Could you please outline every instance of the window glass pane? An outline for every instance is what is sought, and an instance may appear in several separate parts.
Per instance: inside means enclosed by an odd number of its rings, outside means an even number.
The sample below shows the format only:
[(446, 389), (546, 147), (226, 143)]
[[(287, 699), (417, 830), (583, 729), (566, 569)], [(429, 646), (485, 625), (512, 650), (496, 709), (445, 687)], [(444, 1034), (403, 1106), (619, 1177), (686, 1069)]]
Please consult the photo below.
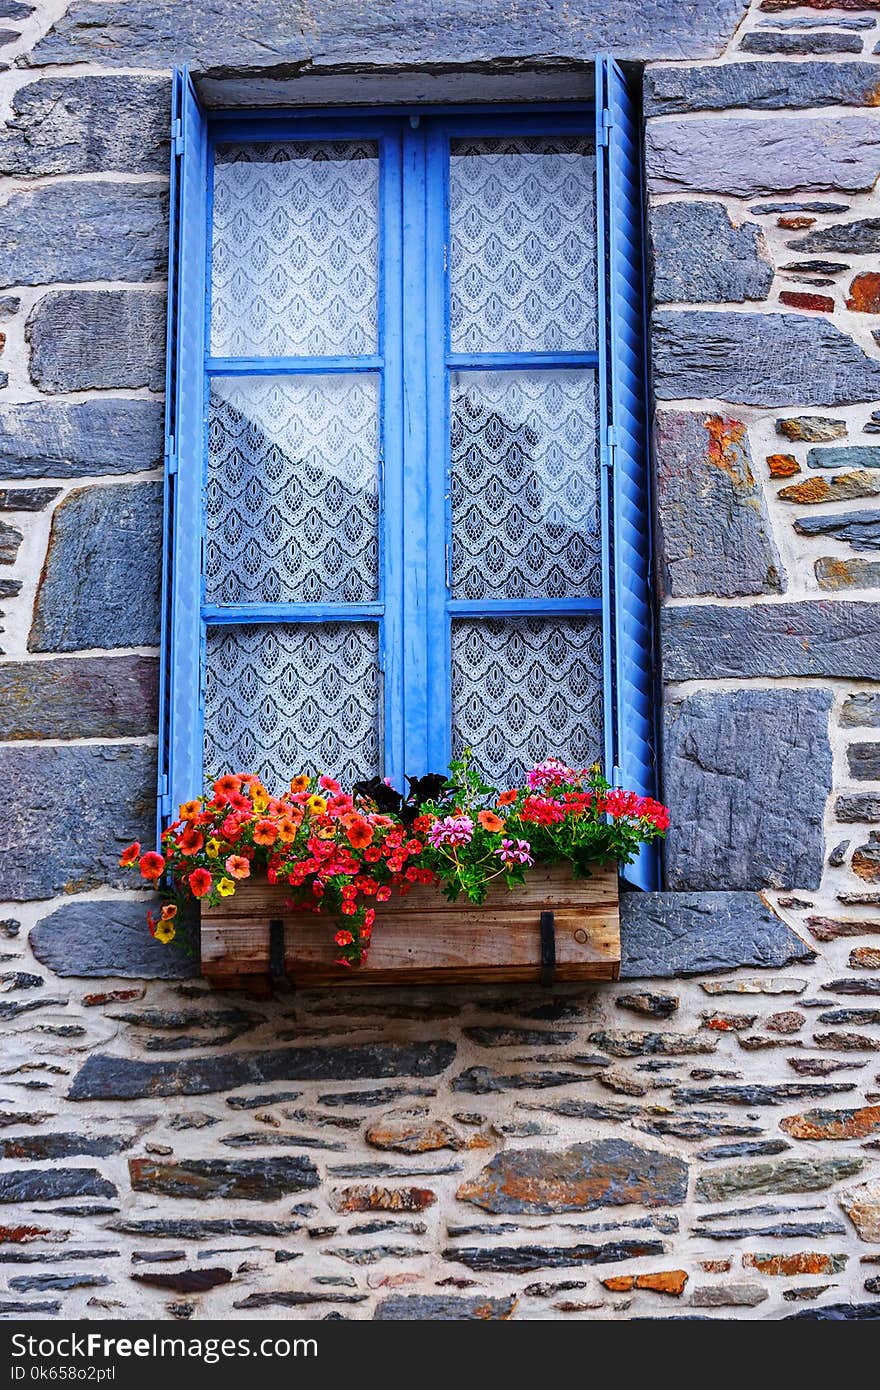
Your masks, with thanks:
[(490, 782), (503, 789), (521, 779), (525, 771), (550, 755), (581, 769), (602, 757), (603, 736), (602, 655), (601, 624), (597, 618), (558, 618), (461, 619), (452, 622), (452, 739), (454, 756), (471, 746), (477, 765)]
[(215, 152), (211, 281), (211, 353), (216, 356), (345, 355), (375, 352), (377, 344), (378, 228), (379, 159), (375, 141), (220, 144)]
[(554, 370), (452, 373), (451, 382), (452, 595), (457, 599), (600, 596), (602, 589), (598, 486), (598, 411), (595, 372)]
[(269, 791), (282, 791), (293, 774), (326, 771), (348, 782), (380, 773), (380, 688), (378, 626), (370, 623), (212, 626), (207, 630), (204, 761), (208, 778), (226, 771), (251, 771), (263, 778)]
[(214, 378), (210, 391), (206, 529), (206, 596), (209, 603), (300, 601), (372, 601), (378, 597), (379, 433), (377, 377), (358, 375)]
[(588, 350), (596, 346), (595, 152), (592, 141), (578, 137), (463, 139), (452, 141), (450, 165), (450, 334), (452, 351), (547, 351)]

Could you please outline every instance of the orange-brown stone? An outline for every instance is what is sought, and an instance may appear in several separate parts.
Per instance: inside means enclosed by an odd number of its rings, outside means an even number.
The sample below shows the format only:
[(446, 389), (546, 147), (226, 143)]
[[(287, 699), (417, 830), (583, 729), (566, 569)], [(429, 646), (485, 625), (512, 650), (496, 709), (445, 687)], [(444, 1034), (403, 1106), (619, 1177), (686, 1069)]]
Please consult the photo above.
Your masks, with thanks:
[(787, 230), (804, 230), (814, 225), (816, 218), (804, 215), (784, 215), (777, 218), (777, 226)]
[(463, 1142), (451, 1127), (443, 1121), (438, 1120), (422, 1124), (404, 1121), (399, 1122), (389, 1121), (380, 1122), (369, 1127), (365, 1134), (366, 1142), (376, 1148), (406, 1153), (422, 1153), (445, 1149), (457, 1150), (463, 1147)]
[(681, 1269), (633, 1275), (614, 1276), (601, 1280), (604, 1287), (614, 1292), (628, 1292), (635, 1289), (651, 1291), (678, 1297), (683, 1293), (688, 1280), (687, 1272)]
[(823, 1252), (800, 1252), (793, 1254), (744, 1254), (743, 1259), (743, 1267), (753, 1268), (767, 1275), (776, 1276), (789, 1276), (809, 1274), (828, 1274), (840, 1271), (840, 1258)]
[(415, 1187), (388, 1189), (390, 1188), (353, 1186), (335, 1194), (330, 1203), (334, 1210), (341, 1213), (351, 1213), (377, 1211), (410, 1212), (421, 1212), (436, 1202), (436, 1196), (432, 1191)]
[(868, 1136), (880, 1127), (880, 1106), (872, 1105), (858, 1109), (837, 1111), (817, 1109), (785, 1117), (780, 1121), (780, 1128), (792, 1137), (805, 1140), (856, 1139)]
[(799, 462), (794, 455), (778, 453), (767, 456), (767, 464), (772, 478), (786, 478), (796, 475), (801, 471)]
[(873, 314), (880, 314), (880, 273), (876, 272), (867, 271), (857, 274), (850, 285), (849, 297), (846, 302), (849, 309), (858, 312)]
[(833, 298), (829, 296), (806, 292), (782, 290), (778, 296), (781, 302), (791, 307), (814, 312), (832, 312), (835, 306)]
[(850, 968), (857, 969), (880, 970), (880, 950), (867, 946), (854, 948), (850, 953), (849, 960)]
[(799, 483), (781, 489), (778, 494), (780, 499), (801, 504), (815, 504), (828, 500), (832, 494), (831, 484), (824, 478), (812, 477)]

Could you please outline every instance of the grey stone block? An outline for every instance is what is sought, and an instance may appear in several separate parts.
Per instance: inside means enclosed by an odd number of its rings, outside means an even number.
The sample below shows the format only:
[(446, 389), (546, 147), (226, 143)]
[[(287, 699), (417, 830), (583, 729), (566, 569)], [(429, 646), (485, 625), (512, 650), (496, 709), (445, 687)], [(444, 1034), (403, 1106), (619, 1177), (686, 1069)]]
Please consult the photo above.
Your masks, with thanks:
[(766, 110), (808, 108), (835, 105), (857, 106), (874, 104), (877, 81), (876, 66), (869, 61), (823, 62), (752, 62), (719, 66), (662, 68), (649, 68), (645, 75), (644, 100), (647, 117), (733, 109)]
[(843, 727), (869, 727), (880, 728), (880, 693), (870, 692), (859, 692), (848, 696), (844, 702), (840, 712), (840, 722)]
[(0, 235), (0, 287), (82, 281), (142, 281), (164, 276), (167, 263), (167, 196), (164, 188), (154, 183), (62, 182), (12, 194), (4, 206)]
[(880, 218), (867, 218), (816, 229), (807, 233), (805, 237), (788, 242), (789, 247), (805, 253), (830, 252), (849, 254), (874, 254), (880, 251)]
[(37, 594), (28, 650), (40, 652), (155, 645), (159, 639), (159, 603), (162, 545), (161, 530), (162, 488), (158, 482), (116, 484), (79, 489), (69, 494), (54, 512), (47, 554)]
[(165, 1061), (145, 1060), (93, 1053), (76, 1075), (68, 1097), (73, 1100), (108, 1099), (130, 1099), (143, 1096), (197, 1095), (230, 1091), (242, 1086), (282, 1080), (346, 1081), (403, 1076), (437, 1076), (453, 1062), (456, 1050), (453, 1042), (440, 1040), (408, 1043), (349, 1044), (344, 1046), (309, 1046), (245, 1052), (229, 1052)]
[(847, 759), (850, 776), (855, 780), (863, 781), (868, 780), (875, 781), (880, 779), (880, 742), (857, 742), (849, 745), (847, 749)]
[(659, 310), (652, 319), (654, 390), (661, 400), (716, 399), (733, 403), (788, 408), (794, 400), (801, 404), (825, 406), (875, 400), (880, 394), (880, 361), (868, 356), (849, 336), (825, 319), (782, 313), (748, 315), (736, 312), (689, 310)]
[[(150, 935), (146, 922), (148, 903), (109, 899), (98, 902), (73, 902), (63, 905), (36, 923), (30, 934), (30, 945), (37, 959), (59, 976), (89, 978), (179, 979), (199, 975), (198, 961), (173, 946), (163, 945)], [(128, 870), (126, 886), (133, 887), (139, 882), (137, 874)]]
[(807, 467), (814, 469), (829, 469), (849, 467), (880, 469), (880, 446), (849, 445), (832, 447), (811, 448), (807, 454)]
[(0, 511), (17, 512), (36, 512), (44, 510), (59, 494), (60, 488), (0, 488)]
[(165, 68), (186, 61), (197, 71), (248, 66), (258, 69), (279, 65), (321, 68), (356, 63), (379, 65), (455, 64), (525, 57), (569, 57), (590, 61), (598, 51), (639, 59), (719, 55), (728, 41), (747, 7), (747, 0), (721, 0), (683, 7), (679, 0), (642, 0), (638, 6), (598, 5), (592, 0), (573, 0), (563, 8), (547, 0), (524, 7), (512, 0), (447, 0), (428, 8), (407, 0), (386, 0), (381, 7), (365, 6), (355, 0), (313, 0), (303, 22), (292, 22), (288, 0), (255, 0), (245, 8), (228, 0), (191, 0), (184, 6), (153, 0), (76, 0), (23, 60), (28, 66), (88, 62), (117, 67)]
[(838, 116), (832, 123), (824, 116), (779, 117), (745, 115), (723, 120), (700, 116), (682, 117), (647, 124), (646, 167), (649, 190), (653, 193), (689, 191), (731, 194), (746, 197), (805, 189), (827, 188), (855, 192), (872, 188), (880, 171), (880, 120), (869, 114)]
[(848, 543), (859, 549), (880, 549), (880, 511), (857, 511), (848, 513), (799, 517), (795, 519), (794, 528), (799, 534), (807, 536), (824, 535), (832, 536)]
[(661, 641), (664, 676), (668, 681), (762, 677), (809, 676), (875, 679), (880, 665), (880, 603), (818, 600), (795, 603), (751, 605), (678, 605), (664, 608), (661, 614)]
[(831, 787), (832, 763), (827, 725), (833, 700), (831, 690), (747, 689), (730, 692), (703, 691), (668, 703), (665, 713), (663, 792), (671, 811), (671, 826), (665, 847), (666, 883), (673, 890), (757, 889), (761, 887), (818, 889), (824, 864), (823, 808)]
[(724, 972), (744, 967), (776, 970), (793, 963), (814, 960), (815, 954), (767, 905), (757, 892), (740, 891), (730, 892), (709, 891), (697, 893), (624, 893), (621, 898), (622, 979), (660, 979)]
[(46, 295), (35, 304), (26, 324), (26, 337), (31, 349), (30, 376), (34, 384), (49, 394), (97, 388), (148, 388), (159, 392), (164, 386), (165, 297), (163, 293), (127, 290), (60, 290)]
[(790, 55), (862, 53), (863, 42), (860, 35), (830, 32), (808, 33), (774, 33), (753, 31), (744, 35), (739, 46), (739, 52), (751, 54), (771, 54)]
[(155, 830), (156, 751), (140, 745), (67, 745), (55, 746), (0, 746), (0, 780), (16, 794), (8, 800), (0, 846), (0, 899), (23, 901), (106, 887), (133, 887), (132, 871), (118, 868), (120, 851), (133, 839), (148, 843)]
[(131, 173), (167, 173), (168, 163), (170, 83), (164, 78), (106, 75), (46, 78), (19, 88), (12, 96), (12, 113), (0, 132), (0, 173), (26, 175), (112, 171)]
[(722, 203), (689, 201), (653, 205), (650, 213), (649, 226), (654, 273), (654, 297), (657, 302), (737, 302), (766, 299), (773, 279), (773, 266), (764, 254), (763, 234), (757, 224), (748, 223), (735, 227)]
[(0, 473), (4, 478), (71, 477), (144, 471), (161, 465), (163, 448), (163, 408), (158, 402), (122, 399), (75, 402), (37, 402), (0, 406)]
[(374, 1316), (374, 1320), (432, 1320), (506, 1320), (511, 1317), (517, 1301), (513, 1295), (505, 1297), (489, 1297), (482, 1295), (471, 1298), (446, 1294), (429, 1294), (401, 1295), (386, 1297), (377, 1307)]
[(675, 597), (711, 594), (728, 597), (779, 591), (783, 586), (782, 565), (774, 545), (762, 493), (753, 476), (746, 426), (738, 421), (702, 413), (660, 412), (655, 421), (656, 489), (658, 513), (658, 562), (664, 594)]
[(128, 738), (157, 732), (158, 664), (156, 658), (133, 656), (19, 662), (11, 661), (0, 664), (0, 740), (29, 739)]

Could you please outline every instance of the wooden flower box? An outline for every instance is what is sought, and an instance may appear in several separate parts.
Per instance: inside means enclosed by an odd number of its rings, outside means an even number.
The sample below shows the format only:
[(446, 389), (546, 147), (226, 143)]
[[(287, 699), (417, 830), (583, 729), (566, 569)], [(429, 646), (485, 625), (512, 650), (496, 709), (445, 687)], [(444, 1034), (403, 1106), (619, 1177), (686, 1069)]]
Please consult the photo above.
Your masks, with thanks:
[(590, 878), (575, 879), (564, 864), (532, 869), (525, 884), (513, 890), (493, 887), (482, 905), (447, 901), (435, 887), (417, 886), (407, 896), (394, 898), (378, 910), (366, 963), (352, 970), (335, 965), (333, 934), (338, 924), (327, 915), (290, 910), (290, 889), (257, 880), (240, 884), (233, 898), (201, 913), (201, 971), (214, 987), (266, 994), (283, 978), (298, 986), (426, 984), (601, 980), (617, 980), (620, 967), (619, 903), (617, 865), (598, 865)]

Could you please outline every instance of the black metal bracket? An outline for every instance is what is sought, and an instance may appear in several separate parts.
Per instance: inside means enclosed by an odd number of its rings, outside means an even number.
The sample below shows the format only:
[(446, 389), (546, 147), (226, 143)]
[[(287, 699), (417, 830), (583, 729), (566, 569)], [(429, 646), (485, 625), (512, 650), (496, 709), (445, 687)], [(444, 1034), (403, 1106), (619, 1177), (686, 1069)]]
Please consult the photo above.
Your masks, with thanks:
[(269, 974), (274, 983), (285, 979), (285, 943), (284, 922), (279, 919), (272, 919), (269, 923)]
[(555, 915), (552, 910), (542, 912), (540, 918), (541, 942), (541, 957), (540, 984), (545, 987), (553, 986), (556, 979), (556, 948)]

